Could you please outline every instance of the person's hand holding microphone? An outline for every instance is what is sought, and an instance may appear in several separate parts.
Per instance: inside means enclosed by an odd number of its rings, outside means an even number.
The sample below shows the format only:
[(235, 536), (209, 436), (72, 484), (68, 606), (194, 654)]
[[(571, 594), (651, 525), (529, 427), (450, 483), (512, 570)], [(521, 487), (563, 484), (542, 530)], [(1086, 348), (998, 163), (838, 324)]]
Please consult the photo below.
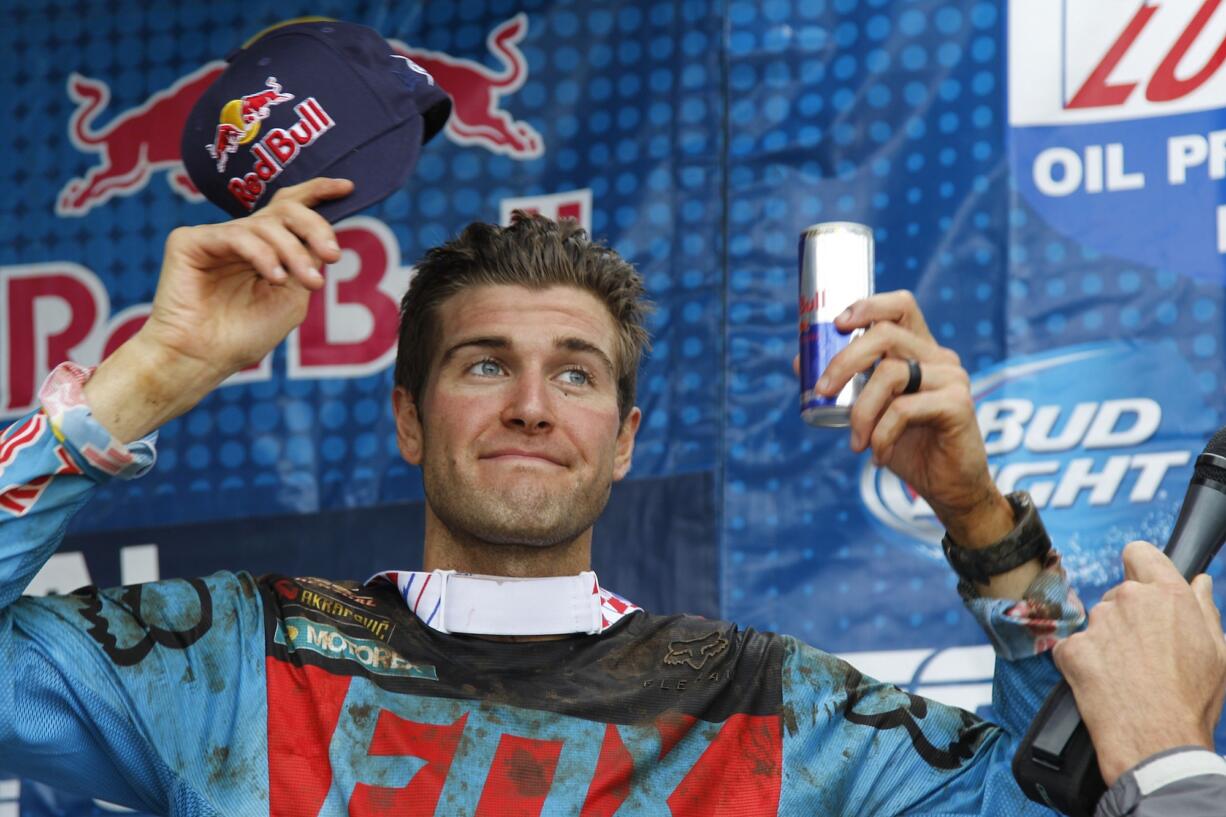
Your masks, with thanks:
[(1156, 753), (1181, 746), (1214, 747), (1213, 736), (1226, 693), (1226, 647), (1219, 613), (1212, 599), (1212, 581), (1206, 573), (1196, 576), (1190, 585), (1166, 556), (1148, 542), (1131, 542), (1124, 550), (1125, 581), (1107, 592), (1090, 612), (1088, 628), (1055, 645), (1053, 658), (1071, 687), (1095, 747), (1104, 781), (1110, 787), (1120, 775)]

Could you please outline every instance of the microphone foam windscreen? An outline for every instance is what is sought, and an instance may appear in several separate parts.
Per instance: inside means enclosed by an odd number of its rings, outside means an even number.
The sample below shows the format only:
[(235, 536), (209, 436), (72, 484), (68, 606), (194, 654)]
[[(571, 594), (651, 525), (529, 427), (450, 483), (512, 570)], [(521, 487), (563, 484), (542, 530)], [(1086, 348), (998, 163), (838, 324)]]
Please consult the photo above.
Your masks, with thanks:
[[(1198, 459), (1194, 474), (1196, 478), (1209, 479), (1226, 485), (1226, 467), (1222, 467), (1211, 462), (1203, 462)], [(1226, 458), (1226, 426), (1216, 432), (1207, 444), (1202, 455), (1213, 455), (1217, 457)]]

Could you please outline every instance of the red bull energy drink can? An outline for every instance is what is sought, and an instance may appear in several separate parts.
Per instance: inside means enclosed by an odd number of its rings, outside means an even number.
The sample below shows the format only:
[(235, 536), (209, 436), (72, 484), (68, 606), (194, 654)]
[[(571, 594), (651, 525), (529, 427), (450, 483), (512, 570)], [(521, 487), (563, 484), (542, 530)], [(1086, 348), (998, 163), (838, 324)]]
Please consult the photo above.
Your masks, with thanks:
[(827, 222), (813, 225), (802, 231), (799, 242), (799, 317), (800, 405), (802, 418), (810, 425), (825, 427), (840, 427), (849, 425), (850, 408), (867, 382), (868, 373), (861, 373), (852, 378), (836, 396), (828, 397), (817, 392), (815, 386), (831, 359), (863, 333), (863, 328), (844, 335), (834, 326), (834, 319), (852, 303), (873, 294), (874, 245), (872, 231), (866, 225), (849, 222)]

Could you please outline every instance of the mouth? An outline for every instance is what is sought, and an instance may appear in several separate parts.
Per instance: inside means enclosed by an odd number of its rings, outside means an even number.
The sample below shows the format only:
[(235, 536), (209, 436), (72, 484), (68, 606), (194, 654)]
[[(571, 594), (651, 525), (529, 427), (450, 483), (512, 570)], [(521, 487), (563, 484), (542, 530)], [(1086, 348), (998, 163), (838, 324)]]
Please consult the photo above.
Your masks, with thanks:
[(533, 464), (550, 465), (560, 467), (565, 467), (564, 463), (549, 455), (539, 452), (534, 452), (515, 449), (508, 449), (491, 452), (480, 457), (480, 459), (509, 464)]

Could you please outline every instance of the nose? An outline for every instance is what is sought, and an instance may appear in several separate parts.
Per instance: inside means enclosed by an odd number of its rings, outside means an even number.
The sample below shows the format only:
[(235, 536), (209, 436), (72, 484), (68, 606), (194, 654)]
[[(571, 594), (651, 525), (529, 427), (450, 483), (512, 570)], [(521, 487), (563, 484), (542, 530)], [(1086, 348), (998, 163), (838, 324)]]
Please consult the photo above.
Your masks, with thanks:
[(553, 425), (552, 397), (545, 377), (535, 375), (522, 375), (512, 384), (502, 413), (502, 421), (504, 425), (531, 433), (539, 433), (549, 430)]

